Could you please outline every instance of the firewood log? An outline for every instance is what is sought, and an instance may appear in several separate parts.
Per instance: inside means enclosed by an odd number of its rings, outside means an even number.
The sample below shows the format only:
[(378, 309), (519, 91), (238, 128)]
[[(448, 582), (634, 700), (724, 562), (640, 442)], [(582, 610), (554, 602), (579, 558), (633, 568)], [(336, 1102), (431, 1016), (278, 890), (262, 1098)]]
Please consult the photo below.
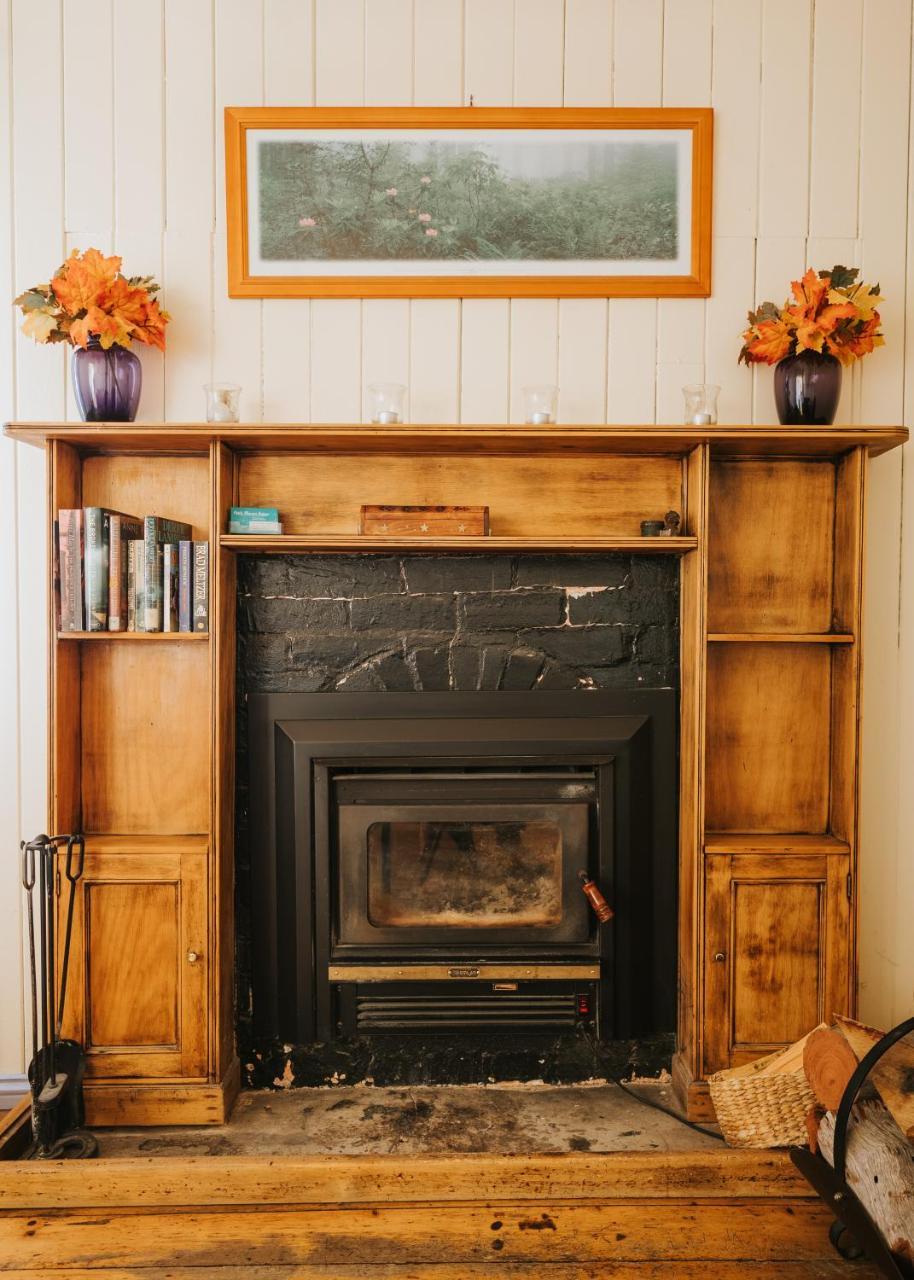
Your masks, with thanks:
[[(901, 1130), (910, 1139), (914, 1139), (914, 1046), (909, 1035), (894, 1045), (874, 1067), (869, 1078)], [(882, 1037), (882, 1032), (850, 1019), (835, 1016), (836, 1026), (859, 1061)]]
[(843, 1093), (857, 1065), (857, 1058), (845, 1040), (838, 1032), (827, 1029), (817, 1029), (807, 1037), (803, 1053), (803, 1067), (811, 1088), (818, 1102), (828, 1110), (835, 1111), (840, 1104)]
[[(882, 1103), (874, 1098), (860, 1101), (852, 1110), (848, 1126), (845, 1169), (846, 1182), (882, 1233), (892, 1252), (914, 1263), (914, 1150)], [(833, 1165), (835, 1115), (827, 1112), (819, 1125), (818, 1138), (820, 1152)]]

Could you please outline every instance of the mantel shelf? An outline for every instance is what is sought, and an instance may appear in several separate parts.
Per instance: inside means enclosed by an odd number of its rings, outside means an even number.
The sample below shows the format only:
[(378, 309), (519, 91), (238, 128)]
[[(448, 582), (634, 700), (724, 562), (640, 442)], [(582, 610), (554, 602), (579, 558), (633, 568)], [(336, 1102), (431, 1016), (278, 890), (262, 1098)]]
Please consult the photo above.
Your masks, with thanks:
[(604, 537), (583, 535), (574, 537), (455, 536), (451, 537), (354, 535), (264, 535), (221, 535), (220, 547), (239, 552), (287, 553), (309, 551), (331, 553), (386, 551), (483, 553), (490, 552), (528, 552), (532, 553), (605, 551), (638, 552), (646, 554), (681, 554), (694, 550), (698, 545), (698, 537)]
[(23, 422), (6, 424), (5, 433), (12, 438), (42, 447), (48, 440), (62, 440), (86, 449), (145, 452), (206, 453), (213, 442), (222, 442), (240, 451), (285, 451), (340, 453), (515, 454), (560, 455), (565, 454), (647, 453), (683, 456), (699, 444), (708, 443), (715, 454), (753, 456), (835, 456), (861, 444), (874, 456), (902, 444), (909, 438), (907, 429), (900, 426), (864, 426), (788, 427), (777, 425), (717, 425), (709, 427), (648, 424), (644, 425), (402, 424), (392, 426), (369, 424), (291, 424), (139, 423)]
[(147, 632), (125, 631), (112, 632), (106, 631), (59, 631), (56, 638), (60, 641), (79, 641), (131, 643), (180, 642), (206, 642), (209, 638), (209, 632)]

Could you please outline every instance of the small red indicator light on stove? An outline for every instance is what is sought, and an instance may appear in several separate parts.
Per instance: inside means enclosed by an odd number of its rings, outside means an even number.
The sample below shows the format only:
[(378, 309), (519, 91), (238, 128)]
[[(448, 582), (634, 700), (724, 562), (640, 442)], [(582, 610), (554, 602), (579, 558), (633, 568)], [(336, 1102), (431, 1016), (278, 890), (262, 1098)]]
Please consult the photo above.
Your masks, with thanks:
[(579, 1015), (586, 1016), (590, 1014), (590, 995), (582, 994), (577, 995), (577, 1011)]

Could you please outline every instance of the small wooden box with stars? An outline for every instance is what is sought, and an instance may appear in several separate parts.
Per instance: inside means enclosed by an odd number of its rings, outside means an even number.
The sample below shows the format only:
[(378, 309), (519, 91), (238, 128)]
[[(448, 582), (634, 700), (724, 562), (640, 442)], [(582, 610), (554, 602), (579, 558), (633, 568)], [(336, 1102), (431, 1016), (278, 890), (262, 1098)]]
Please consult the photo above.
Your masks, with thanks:
[(485, 506), (420, 506), (362, 505), (360, 515), (360, 531), (362, 535), (459, 536), (489, 535), (489, 508)]

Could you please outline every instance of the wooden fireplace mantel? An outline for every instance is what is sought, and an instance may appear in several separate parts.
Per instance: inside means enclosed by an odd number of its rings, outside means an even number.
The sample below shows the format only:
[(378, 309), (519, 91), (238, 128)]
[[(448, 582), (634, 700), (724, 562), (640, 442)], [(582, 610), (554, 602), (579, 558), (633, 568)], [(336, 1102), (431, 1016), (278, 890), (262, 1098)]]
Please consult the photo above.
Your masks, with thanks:
[[(679, 1006), (674, 1080), (694, 1117), (710, 1116), (706, 1076), (796, 1039), (833, 1012), (855, 1013), (857, 834), (863, 518), (867, 460), (909, 438), (902, 427), (280, 425), (15, 423), (5, 433), (48, 450), (48, 531), (58, 509), (91, 504), (182, 519), (211, 544), (211, 634), (50, 634), (49, 827), (87, 832), (86, 872), (77, 907), (67, 1032), (87, 1045), (89, 1123), (173, 1124), (222, 1121), (239, 1085), (232, 1009), (236, 552), (440, 551), (489, 552), (635, 551), (681, 555), (680, 847)], [(492, 537), (366, 539), (357, 533), (361, 503), (488, 504)], [(279, 539), (227, 535), (227, 509), (234, 504), (279, 506), (286, 531)], [(681, 511), (681, 538), (641, 538), (639, 521)]]

